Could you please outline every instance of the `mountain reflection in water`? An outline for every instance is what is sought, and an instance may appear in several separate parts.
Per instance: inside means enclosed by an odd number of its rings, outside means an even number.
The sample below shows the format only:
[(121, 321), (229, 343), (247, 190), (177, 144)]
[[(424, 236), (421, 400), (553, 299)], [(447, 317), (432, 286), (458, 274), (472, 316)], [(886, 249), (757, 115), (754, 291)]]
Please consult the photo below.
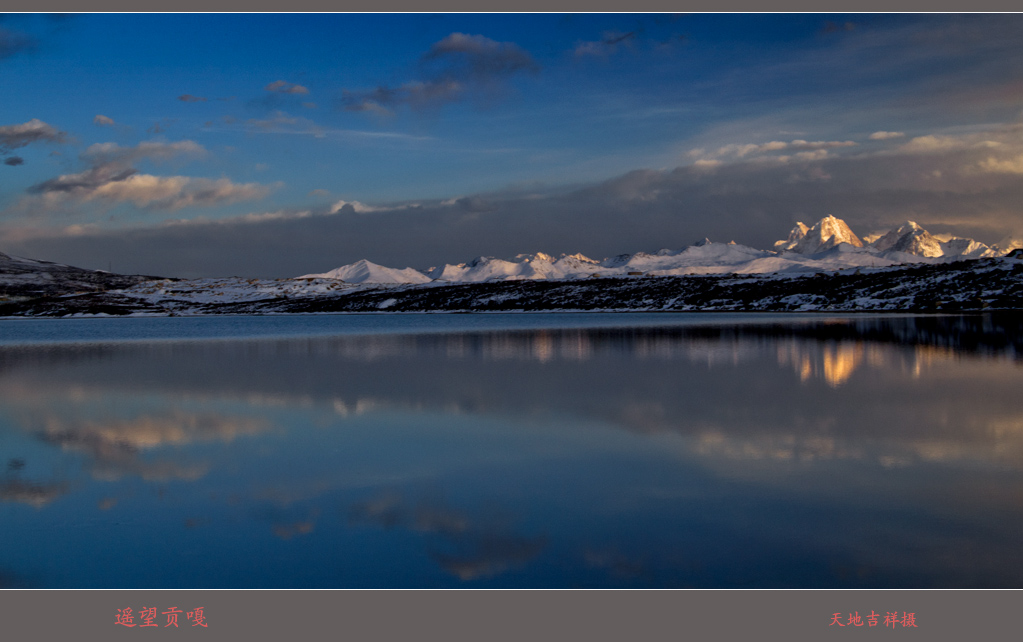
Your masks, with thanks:
[(834, 318), (674, 324), (667, 314), (664, 326), (530, 329), (419, 334), (401, 333), (220, 340), (5, 345), (0, 348), (0, 445), (6, 468), (0, 475), (0, 570), (25, 585), (43, 587), (544, 587), (548, 586), (847, 587), (1020, 587), (1023, 564), (1016, 537), (1023, 523), (1023, 409), (1016, 400), (1023, 380), (1018, 316)]

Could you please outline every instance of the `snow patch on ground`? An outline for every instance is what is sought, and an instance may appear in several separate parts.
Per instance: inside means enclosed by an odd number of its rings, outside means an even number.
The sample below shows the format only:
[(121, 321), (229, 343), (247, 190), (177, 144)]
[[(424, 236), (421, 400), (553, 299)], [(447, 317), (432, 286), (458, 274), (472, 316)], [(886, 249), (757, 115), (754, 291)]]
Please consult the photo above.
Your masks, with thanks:
[(234, 278), (218, 279), (166, 280), (151, 281), (121, 290), (116, 292), (153, 304), (164, 302), (179, 302), (196, 304), (258, 301), (291, 297), (331, 294), (359, 288), (333, 279), (304, 278), (267, 280)]

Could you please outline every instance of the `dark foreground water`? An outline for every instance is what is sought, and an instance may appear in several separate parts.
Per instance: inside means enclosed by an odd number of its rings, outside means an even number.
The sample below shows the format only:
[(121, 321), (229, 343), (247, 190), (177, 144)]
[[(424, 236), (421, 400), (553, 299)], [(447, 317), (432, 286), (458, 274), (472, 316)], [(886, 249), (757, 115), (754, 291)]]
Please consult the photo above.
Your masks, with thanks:
[(803, 317), (756, 315), (572, 315), (445, 315), (0, 321), (0, 587), (722, 587), (1023, 587), (1023, 338), (1018, 317)]

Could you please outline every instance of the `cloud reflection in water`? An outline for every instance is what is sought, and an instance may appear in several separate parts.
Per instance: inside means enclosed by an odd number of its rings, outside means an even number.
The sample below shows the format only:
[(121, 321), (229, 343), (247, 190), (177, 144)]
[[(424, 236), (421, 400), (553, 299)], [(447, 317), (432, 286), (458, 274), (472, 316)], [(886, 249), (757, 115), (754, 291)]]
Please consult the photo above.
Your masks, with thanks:
[[(408, 567), (425, 560), (438, 575), (406, 576), (407, 585), (502, 585), (503, 581), (539, 585), (848, 586), (1023, 585), (1023, 561), (1003, 534), (1023, 521), (1016, 488), (1023, 472), (1023, 416), (1015, 392), (1023, 382), (1011, 323), (1002, 334), (962, 323), (937, 332), (934, 319), (869, 321), (859, 317), (839, 323), (765, 324), (356, 336), (0, 349), (0, 429), (29, 454), (11, 453), (50, 473), (26, 482), (9, 466), (0, 494), (5, 503), (55, 510), (55, 498), (82, 499), (102, 525), (126, 515), (158, 516), (141, 488), (157, 483), (161, 509), (201, 555), (234, 538), (242, 543), (235, 552), (219, 552), (224, 564), (242, 554), (285, 555), (296, 585), (373, 585), (340, 550), (357, 555), (360, 538), (377, 531), (377, 547), (405, 542)], [(971, 552), (955, 563), (942, 558), (953, 544)], [(806, 573), (783, 561), (802, 549)], [(505, 505), (515, 521), (477, 508)], [(426, 488), (442, 499), (421, 499)], [(897, 550), (918, 549), (900, 560)]]

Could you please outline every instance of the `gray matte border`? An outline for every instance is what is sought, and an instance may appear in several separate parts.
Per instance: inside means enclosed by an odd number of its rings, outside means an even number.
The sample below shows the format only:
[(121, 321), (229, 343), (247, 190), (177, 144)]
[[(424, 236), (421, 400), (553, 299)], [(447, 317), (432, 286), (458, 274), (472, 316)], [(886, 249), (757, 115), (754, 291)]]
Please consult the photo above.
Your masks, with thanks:
[[(584, 591), (413, 591), (153, 590), (40, 591), (0, 591), (0, 612), (5, 640), (131, 639), (302, 640), (444, 640), (448, 642), (558, 641), (583, 640), (590, 642), (779, 639), (798, 641), (885, 639), (943, 641), (1016, 639), (1019, 591), (754, 590)], [(117, 623), (118, 609), (156, 607), (159, 613), (176, 606), (184, 612), (202, 606), (208, 627), (195, 627), (181, 615), (178, 628), (165, 626), (165, 616), (159, 615), (154, 628), (125, 627)], [(913, 614), (916, 627), (884, 626), (883, 617), (892, 612)], [(849, 615), (859, 612), (863, 626), (847, 626)], [(872, 611), (878, 614), (877, 625), (871, 628), (866, 619)], [(838, 612), (843, 627), (832, 624)]]

